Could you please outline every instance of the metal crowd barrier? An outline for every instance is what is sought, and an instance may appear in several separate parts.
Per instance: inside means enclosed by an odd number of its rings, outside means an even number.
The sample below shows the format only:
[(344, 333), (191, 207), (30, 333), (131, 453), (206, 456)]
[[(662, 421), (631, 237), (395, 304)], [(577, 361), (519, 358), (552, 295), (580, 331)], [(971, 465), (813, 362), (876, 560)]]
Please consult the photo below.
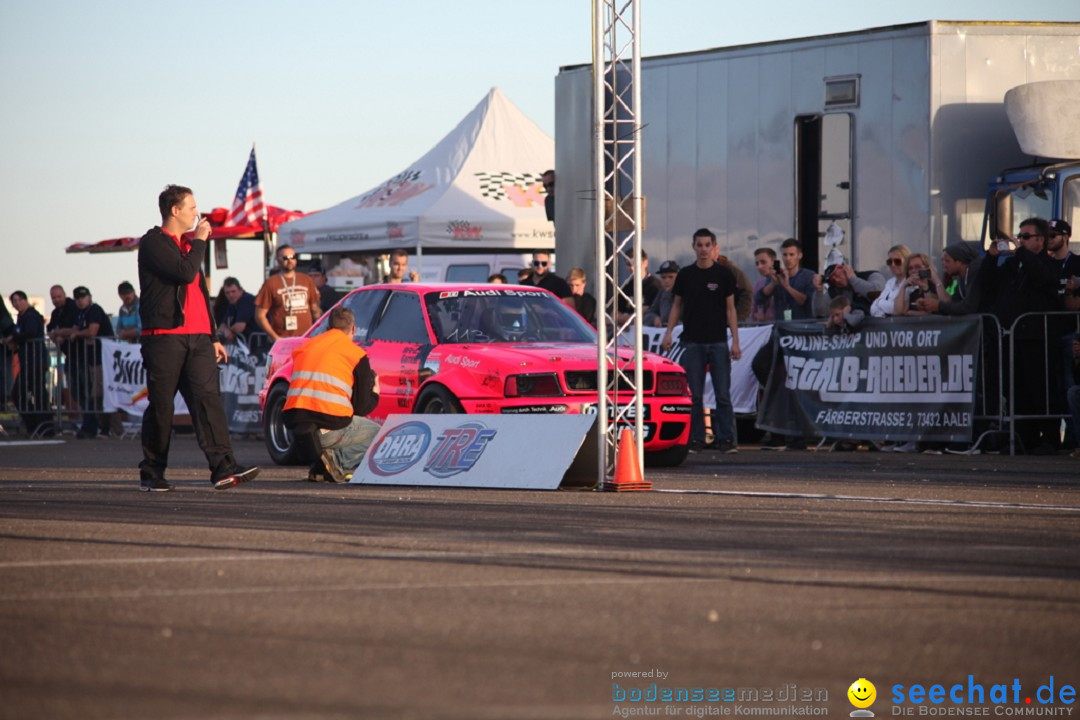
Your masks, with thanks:
[(1009, 406), (1008, 421), (1010, 454), (1015, 454), (1019, 433), (1016, 426), (1019, 421), (1032, 422), (1072, 421), (1064, 396), (1071, 380), (1072, 339), (1080, 332), (1080, 313), (1073, 310), (1022, 314), (1014, 321), (1007, 332), (1008, 340), (1008, 354)]
[[(132, 416), (126, 421), (104, 411), (103, 398), (104, 381), (97, 343), (93, 341), (66, 343), (59, 347), (49, 338), (28, 340), (19, 350), (13, 350), (5, 343), (0, 342), (0, 434), (10, 434), (21, 428), (22, 432), (34, 439), (46, 437), (77, 434), (84, 425), (87, 413), (95, 413), (97, 421), (97, 430), (128, 436), (138, 435), (141, 425), (140, 417)], [(264, 332), (249, 334), (248, 343), (251, 352), (266, 356), (272, 343)], [(253, 433), (253, 426), (249, 423), (235, 432)], [(257, 393), (263, 378), (258, 377), (253, 384)]]
[[(82, 417), (82, 407), (92, 407), (92, 382), (77, 382), (73, 393), (69, 378), (73, 370), (90, 372), (86, 361), (89, 349), (82, 345), (75, 349), (76, 358), (74, 368), (70, 366), (69, 353), (64, 353), (48, 338), (27, 340), (18, 350), (3, 346), (3, 365), (5, 372), (5, 392), (1, 398), (5, 407), (11, 406), (25, 432), (32, 438), (75, 432)], [(85, 396), (83, 405), (78, 404), (77, 397), (81, 391)]]

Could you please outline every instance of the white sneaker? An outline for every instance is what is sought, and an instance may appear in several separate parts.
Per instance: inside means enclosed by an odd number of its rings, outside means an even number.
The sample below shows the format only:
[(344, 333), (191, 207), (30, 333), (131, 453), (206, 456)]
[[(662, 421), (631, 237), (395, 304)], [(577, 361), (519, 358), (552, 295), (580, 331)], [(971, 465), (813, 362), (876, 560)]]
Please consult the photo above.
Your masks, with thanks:
[(917, 447), (917, 443), (913, 441), (910, 441), (905, 443), (894, 445), (891, 452), (904, 453), (915, 453), (918, 451)]

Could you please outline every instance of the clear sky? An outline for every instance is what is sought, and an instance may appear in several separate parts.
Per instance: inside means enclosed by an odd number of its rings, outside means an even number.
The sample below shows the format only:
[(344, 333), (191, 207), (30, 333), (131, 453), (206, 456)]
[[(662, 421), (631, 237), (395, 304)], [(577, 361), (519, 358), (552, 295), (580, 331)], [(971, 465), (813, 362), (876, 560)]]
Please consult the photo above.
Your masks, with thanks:
[[(107, 311), (117, 311), (116, 285), (123, 279), (137, 280), (134, 252), (106, 255), (64, 254), (67, 244), (140, 234), (158, 222), (156, 195), (167, 182), (192, 186), (202, 210), (230, 205), (253, 141), (266, 202), (308, 211), (333, 205), (374, 187), (424, 154), (496, 85), (550, 135), (554, 135), (554, 78), (560, 66), (587, 63), (591, 57), (591, 0), (545, 0), (541, 2), (458, 0), (198, 0), (168, 4), (149, 0), (0, 0), (0, 273), (0, 290), (6, 298), (16, 288), (47, 299), (50, 284), (87, 285)], [(903, 2), (759, 0), (641, 0), (643, 51), (652, 55), (930, 20), (1080, 20), (1080, 0), (907, 0)], [(230, 243), (230, 270), (254, 293), (262, 277), (253, 243)]]

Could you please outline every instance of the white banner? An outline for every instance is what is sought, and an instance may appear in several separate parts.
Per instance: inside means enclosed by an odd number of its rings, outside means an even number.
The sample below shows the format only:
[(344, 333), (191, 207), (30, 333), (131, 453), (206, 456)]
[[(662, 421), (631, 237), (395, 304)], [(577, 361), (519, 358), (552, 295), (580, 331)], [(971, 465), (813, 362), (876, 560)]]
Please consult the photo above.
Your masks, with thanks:
[[(558, 489), (595, 420), (595, 415), (390, 415), (374, 440), (364, 459), (354, 473), (351, 483), (366, 484), (535, 489)], [(538, 437), (543, 439), (543, 452), (523, 452), (523, 448), (536, 447)]]
[[(741, 359), (731, 363), (731, 386), (730, 393), (734, 412), (741, 414), (755, 414), (757, 410), (757, 403), (759, 384), (751, 369), (752, 360), (761, 347), (770, 340), (773, 325), (762, 326), (744, 327), (739, 328)], [(661, 344), (666, 330), (662, 328), (643, 328), (644, 349), (671, 359), (678, 363), (683, 352), (679, 339), (682, 331), (682, 325), (677, 325), (672, 332), (672, 345), (669, 352), (664, 352)], [(711, 379), (706, 372), (706, 382), (703, 402), (706, 409), (715, 407), (715, 399)], [(633, 346), (633, 337), (630, 331), (620, 336), (620, 344)], [(730, 345), (731, 334), (729, 329), (728, 336)]]
[[(148, 404), (146, 383), (140, 345), (132, 343), (122, 342), (102, 337), (101, 342), (104, 392), (103, 405), (105, 413), (121, 410), (135, 416), (142, 416)], [(174, 415), (188, 414), (188, 410), (182, 397), (176, 393)]]

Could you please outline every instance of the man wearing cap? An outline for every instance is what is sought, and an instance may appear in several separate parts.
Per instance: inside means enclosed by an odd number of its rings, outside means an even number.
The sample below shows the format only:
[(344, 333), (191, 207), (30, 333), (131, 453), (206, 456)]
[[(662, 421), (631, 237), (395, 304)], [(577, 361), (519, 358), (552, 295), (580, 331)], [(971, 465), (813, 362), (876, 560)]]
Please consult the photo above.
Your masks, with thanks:
[(118, 285), (118, 294), (122, 303), (118, 312), (116, 327), (116, 337), (120, 340), (133, 343), (138, 342), (141, 332), (141, 323), (139, 315), (139, 304), (138, 297), (132, 284), (127, 280)]
[[(876, 270), (864, 271), (856, 271), (849, 265), (845, 263), (828, 266), (822, 276), (814, 276), (814, 286), (816, 291), (814, 299), (814, 314), (821, 317), (828, 315), (831, 299), (843, 295), (850, 300), (852, 307), (869, 315), (872, 302), (883, 292), (886, 282), (884, 276)], [(823, 283), (828, 283), (827, 290)]]
[[(1050, 220), (1047, 244), (1048, 254), (1053, 258), (1060, 271), (1058, 296), (1061, 305), (1059, 309), (1066, 311), (1080, 311), (1080, 256), (1070, 252), (1071, 227), (1069, 223), (1061, 219)], [(1056, 316), (1051, 318), (1048, 329), (1051, 334), (1051, 341), (1057, 337), (1059, 352), (1060, 371), (1058, 375), (1061, 384), (1060, 392), (1053, 393), (1054, 397), (1066, 397), (1072, 390), (1076, 382), (1074, 371), (1075, 367), (1073, 345), (1080, 327), (1077, 316)], [(1075, 446), (1080, 438), (1072, 435), (1065, 439)]]
[(208, 220), (200, 217), (191, 189), (171, 184), (160, 193), (158, 201), (162, 224), (149, 230), (139, 242), (138, 263), (142, 328), (141, 347), (147, 382), (148, 405), (144, 413), (141, 436), (144, 458), (140, 465), (140, 490), (160, 493), (174, 489), (165, 478), (173, 424), (174, 396), (179, 389), (194, 423), (196, 438), (208, 461), (214, 489), (226, 489), (255, 478), (260, 468), (239, 466), (234, 459), (220, 387), (218, 362), (227, 362), (228, 356), (223, 344), (215, 340), (215, 328), (208, 290), (202, 269), (211, 227)]
[(942, 253), (942, 267), (946, 275), (955, 282), (955, 290), (951, 298), (941, 298), (931, 293), (916, 300), (918, 310), (949, 316), (963, 316), (981, 312), (982, 292), (976, 280), (982, 259), (968, 243), (962, 241), (947, 246)]
[(673, 288), (680, 267), (675, 261), (667, 260), (660, 267), (658, 275), (660, 283), (660, 289), (645, 314), (643, 320), (644, 326), (657, 328), (666, 327), (674, 297)]
[(73, 295), (77, 309), (74, 328), (68, 337), (71, 342), (70, 358), (72, 391), (82, 411), (82, 426), (75, 436), (81, 439), (96, 439), (100, 427), (107, 431), (111, 417), (103, 417), (99, 427), (99, 416), (103, 391), (101, 364), (101, 346), (96, 340), (101, 337), (113, 337), (113, 327), (109, 316), (98, 304), (94, 303), (89, 289), (84, 286), (74, 288)]
[(1060, 270), (1059, 279), (1059, 297), (1062, 303), (1062, 310), (1080, 310), (1080, 296), (1077, 292), (1080, 287), (1080, 255), (1073, 254), (1069, 248), (1071, 237), (1071, 226), (1064, 220), (1056, 219), (1050, 221), (1047, 242), (1047, 252), (1059, 265)]

